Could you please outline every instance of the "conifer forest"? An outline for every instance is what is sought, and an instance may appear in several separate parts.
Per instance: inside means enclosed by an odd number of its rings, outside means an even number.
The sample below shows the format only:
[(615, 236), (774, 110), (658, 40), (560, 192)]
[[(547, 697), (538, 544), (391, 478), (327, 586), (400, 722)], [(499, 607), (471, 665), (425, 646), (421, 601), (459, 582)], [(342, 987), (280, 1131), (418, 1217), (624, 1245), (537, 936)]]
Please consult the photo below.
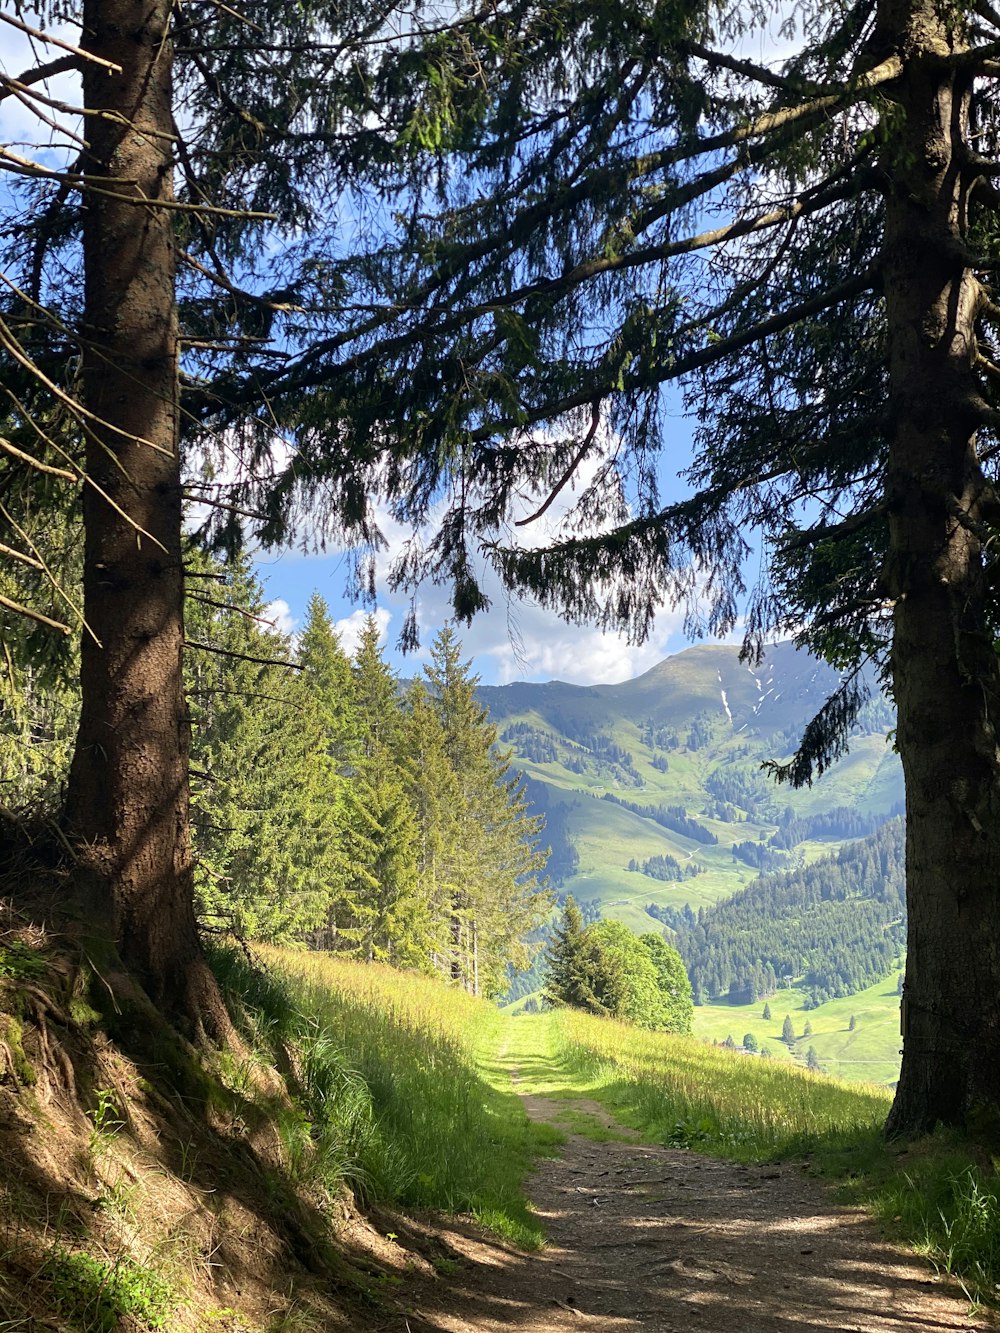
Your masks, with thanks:
[[(774, 755), (769, 779), (802, 788), (843, 757), (874, 680), (892, 701), (905, 785), (903, 1059), (887, 1129), (893, 1135), (968, 1124), (1000, 1101), (1000, 657), (997, 651), (1000, 414), (999, 15), (989, 0), (807, 0), (795, 7), (754, 0), (496, 0), (490, 3), (222, 0), (16, 0), (0, 16), (5, 64), (0, 102), (19, 128), (0, 148), (0, 595), (4, 857), (72, 858), (69, 887), (157, 1008), (197, 1041), (224, 1041), (230, 1024), (201, 941), (213, 928), (315, 943), (442, 974), (493, 995), (552, 905), (543, 888), (545, 837), (476, 694), (456, 633), (516, 598), (641, 643), (664, 608), (683, 608), (691, 635), (739, 635), (748, 665), (776, 638), (790, 638), (835, 668), (837, 684), (790, 752)], [(380, 579), (412, 598), (403, 647), (439, 631), (421, 622), (420, 589), (447, 587), (451, 618), (420, 677), (401, 688), (381, 656), (373, 623), (349, 660), (318, 597), (295, 643), (266, 626), (253, 552), (330, 547), (349, 551), (351, 592), (373, 606)], [(714, 954), (703, 921), (680, 931), (704, 985), (758, 986), (738, 956)], [(654, 818), (697, 839), (691, 812), (663, 805)], [(782, 939), (773, 957), (810, 954), (811, 941)], [(695, 423), (693, 454), (677, 445), (676, 420)], [(752, 898), (729, 909), (754, 933)], [(407, 533), (383, 568), (389, 530)], [(837, 989), (816, 964), (815, 990)]]

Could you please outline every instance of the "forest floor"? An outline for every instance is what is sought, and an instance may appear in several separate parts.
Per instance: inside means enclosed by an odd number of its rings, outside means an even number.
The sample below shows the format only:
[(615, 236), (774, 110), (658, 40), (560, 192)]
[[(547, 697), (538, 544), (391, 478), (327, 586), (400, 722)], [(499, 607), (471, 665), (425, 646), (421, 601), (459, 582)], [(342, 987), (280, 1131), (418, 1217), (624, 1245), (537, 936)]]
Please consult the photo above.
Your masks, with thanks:
[[(415, 1333), (438, 1329), (444, 1333), (551, 1333), (589, 1329), (625, 1333), (640, 1329), (666, 1333), (925, 1333), (998, 1328), (995, 1315), (972, 1312), (960, 1289), (939, 1278), (915, 1256), (887, 1242), (862, 1211), (837, 1205), (828, 1187), (801, 1163), (749, 1167), (643, 1142), (638, 1134), (616, 1123), (599, 1103), (567, 1096), (549, 1097), (526, 1091), (522, 1095), (529, 1117), (571, 1130), (558, 1158), (543, 1160), (528, 1183), (528, 1194), (547, 1230), (549, 1243), (541, 1253), (524, 1254), (485, 1238), (472, 1228), (435, 1228), (439, 1239), (462, 1261), (459, 1274), (414, 1294), (410, 1314), (398, 1327)], [(510, 1070), (521, 1088), (537, 1086), (541, 1069), (521, 1070)]]

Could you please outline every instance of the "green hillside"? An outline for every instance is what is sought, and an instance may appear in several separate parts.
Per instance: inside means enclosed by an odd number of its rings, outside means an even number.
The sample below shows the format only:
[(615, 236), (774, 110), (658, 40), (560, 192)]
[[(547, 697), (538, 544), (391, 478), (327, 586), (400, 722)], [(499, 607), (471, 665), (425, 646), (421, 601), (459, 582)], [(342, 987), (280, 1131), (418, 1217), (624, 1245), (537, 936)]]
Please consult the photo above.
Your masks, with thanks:
[[(571, 853), (554, 856), (549, 875), (562, 891), (600, 902), (604, 914), (621, 919), (638, 931), (650, 927), (645, 905), (705, 907), (738, 891), (756, 879), (759, 868), (733, 856), (734, 845), (769, 842), (788, 813), (806, 816), (843, 806), (864, 816), (885, 816), (898, 809), (902, 796), (902, 771), (887, 739), (894, 717), (874, 686), (848, 753), (811, 788), (797, 791), (778, 785), (761, 770), (762, 762), (789, 758), (802, 731), (839, 680), (830, 668), (785, 643), (774, 646), (760, 668), (740, 663), (735, 646), (700, 645), (667, 659), (636, 679), (615, 685), (583, 687), (556, 682), (481, 688), (479, 694), (530, 783), (531, 798), (545, 814), (554, 848), (565, 841)], [(680, 808), (718, 840), (708, 846), (616, 802), (651, 808)], [(777, 852), (772, 869), (796, 868), (834, 850), (843, 839), (806, 840)], [(643, 872), (644, 864), (663, 856), (699, 873), (690, 878), (662, 879)]]
[[(815, 1008), (807, 1008), (810, 996), (801, 988), (782, 989), (767, 1001), (772, 1018), (763, 1019), (764, 1000), (750, 1004), (706, 1003), (694, 1009), (694, 1031), (696, 1036), (723, 1043), (730, 1035), (739, 1047), (749, 1032), (772, 1057), (805, 1065), (809, 1048), (814, 1047), (822, 1072), (849, 1082), (871, 1082), (893, 1087), (899, 1071), (899, 998), (896, 976), (894, 972), (889, 978), (851, 996), (835, 999)], [(791, 1015), (797, 1040), (790, 1046), (780, 1039), (785, 1015)], [(802, 1036), (807, 1023), (812, 1027), (811, 1036)], [(856, 1022), (853, 1030), (849, 1027), (852, 1015)]]

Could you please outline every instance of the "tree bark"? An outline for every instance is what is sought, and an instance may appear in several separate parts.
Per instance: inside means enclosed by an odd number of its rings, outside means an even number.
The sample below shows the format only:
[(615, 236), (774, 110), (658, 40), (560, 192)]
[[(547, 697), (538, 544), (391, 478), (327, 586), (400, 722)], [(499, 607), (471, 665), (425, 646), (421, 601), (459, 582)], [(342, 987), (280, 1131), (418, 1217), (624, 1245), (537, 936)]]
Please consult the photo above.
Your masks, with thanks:
[(902, 1070), (887, 1129), (890, 1134), (928, 1132), (936, 1123), (965, 1124), (982, 1108), (1000, 1105), (1000, 771), (996, 727), (1000, 711), (1000, 665), (994, 649), (981, 532), (990, 492), (977, 459), (976, 321), (979, 286), (964, 257), (972, 174), (964, 166), (970, 87), (945, 61), (961, 40), (928, 0), (889, 1), (880, 12), (880, 24), (909, 55), (892, 107), (895, 139), (884, 163), (889, 181), (883, 270), (889, 340), (891, 434), (887, 478), (890, 542), (886, 581), (894, 603), (893, 680), (898, 713), (897, 739), (906, 782), (908, 943), (904, 994)]
[(81, 661), (82, 713), (67, 795), (66, 818), (104, 927), (109, 928), (122, 960), (140, 976), (155, 1002), (197, 1028), (222, 1021), (221, 1004), (201, 954), (194, 915), (188, 784), (189, 724), (182, 679), (183, 620), (178, 355), (173, 217), (160, 203), (172, 200), (172, 53), (170, 0), (85, 0), (83, 29), (85, 49), (122, 67), (119, 75), (88, 61), (84, 69), (84, 104), (101, 115), (88, 116), (83, 244), (85, 287), (82, 401), (86, 413), (86, 454), (84, 603), (86, 620)]

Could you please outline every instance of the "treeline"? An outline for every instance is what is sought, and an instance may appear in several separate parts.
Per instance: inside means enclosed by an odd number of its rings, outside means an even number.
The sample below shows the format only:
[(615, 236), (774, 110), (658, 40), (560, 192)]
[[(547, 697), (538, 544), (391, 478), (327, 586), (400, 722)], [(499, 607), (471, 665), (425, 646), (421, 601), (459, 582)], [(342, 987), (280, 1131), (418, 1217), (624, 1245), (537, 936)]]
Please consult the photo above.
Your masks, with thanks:
[(536, 763), (555, 763), (558, 759), (558, 752), (554, 737), (549, 733), (522, 721), (512, 724), (505, 728), (500, 737), (501, 742), (512, 744), (519, 756)]
[(904, 832), (902, 819), (896, 818), (860, 842), (844, 847), (834, 856), (790, 872), (761, 876), (745, 889), (712, 908), (700, 910), (694, 920), (691, 911), (662, 908), (654, 914), (675, 931), (675, 941), (687, 967), (696, 1000), (727, 997), (734, 1003), (748, 1003), (771, 994), (788, 978), (802, 979), (814, 1005), (873, 985), (890, 971), (905, 946)]
[(888, 820), (903, 813), (903, 805), (900, 801), (886, 814), (864, 815), (849, 807), (836, 807), (808, 816), (798, 816), (791, 807), (786, 807), (779, 822), (779, 828), (769, 840), (770, 847), (788, 850), (807, 840), (814, 839), (829, 839), (834, 840), (861, 839), (873, 833)]
[(637, 872), (661, 881), (680, 881), (700, 874), (702, 868), (695, 863), (690, 861), (682, 865), (676, 858), (666, 854), (659, 854), (640, 862), (634, 858), (630, 859), (627, 869), (631, 872)]
[(602, 799), (652, 821), (669, 830), (680, 834), (703, 845), (718, 845), (717, 836), (688, 814), (682, 806), (642, 805), (619, 798), (612, 793), (605, 793)]
[[(206, 929), (233, 930), (246, 939), (301, 941), (364, 959), (443, 973), (475, 992), (494, 995), (507, 987), (507, 964), (530, 965), (528, 937), (550, 913), (551, 897), (539, 878), (545, 864), (540, 819), (530, 814), (523, 784), (496, 743), (496, 729), (475, 696), (476, 683), (450, 628), (438, 634), (422, 678), (403, 687), (382, 656), (376, 622), (368, 618), (353, 658), (344, 651), (322, 598), (313, 595), (303, 630), (294, 641), (268, 621), (264, 591), (245, 556), (220, 564), (191, 552), (186, 613), (186, 671), (192, 730), (192, 811), (198, 912)], [(23, 738), (45, 735), (45, 761), (68, 760), (73, 700), (28, 682), (16, 704), (0, 712), (0, 777), (7, 785), (0, 806), (27, 790)]]

